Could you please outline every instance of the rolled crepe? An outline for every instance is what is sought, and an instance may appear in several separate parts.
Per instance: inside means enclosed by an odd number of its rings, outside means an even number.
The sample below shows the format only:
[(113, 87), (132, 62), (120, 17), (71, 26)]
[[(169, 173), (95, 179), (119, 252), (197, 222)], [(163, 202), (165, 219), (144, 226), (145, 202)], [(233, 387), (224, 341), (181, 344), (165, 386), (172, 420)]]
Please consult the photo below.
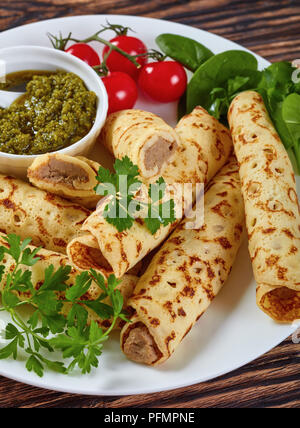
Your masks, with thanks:
[[(80, 267), (76, 253), (89, 253), (94, 260), (91, 264), (95, 263), (105, 269), (111, 270), (117, 277), (121, 277), (167, 238), (177, 223), (160, 228), (155, 235), (151, 234), (142, 221), (135, 221), (131, 229), (123, 232), (118, 232), (116, 228), (108, 223), (102, 214), (104, 200), (103, 198), (97, 209), (84, 223), (82, 230), (97, 239), (98, 251), (93, 244), (91, 247), (93, 251), (89, 251), (90, 241), (76, 238), (68, 245), (68, 254), (74, 265)], [(206, 166), (197, 172), (197, 174), (191, 173), (189, 177), (191, 184), (202, 183), (207, 184), (226, 162), (232, 150), (232, 141), (229, 133), (218, 121), (213, 120), (210, 127), (205, 126), (210, 114), (201, 109), (201, 115), (199, 109), (195, 109), (192, 113), (184, 118), (180, 124), (182, 139), (187, 149), (191, 141), (190, 136), (192, 131), (194, 146), (198, 149), (193, 153), (199, 163)], [(173, 169), (171, 180), (171, 174), (169, 184), (176, 183), (176, 175)], [(183, 167), (180, 163), (178, 170), (178, 178), (182, 177)], [(195, 166), (194, 161), (191, 159), (191, 167), (193, 172)], [(189, 164), (184, 167), (188, 170)], [(215, 150), (216, 145), (220, 148)], [(188, 139), (185, 141), (185, 134)]]
[(146, 183), (156, 181), (156, 179), (163, 175), (165, 168), (172, 159), (180, 143), (179, 138), (175, 131), (157, 115), (145, 111), (131, 109), (133, 110), (125, 110), (114, 113), (109, 116), (101, 132), (100, 140), (117, 159), (121, 159), (127, 155), (133, 163), (139, 167), (141, 179)]
[(217, 119), (208, 114), (206, 110), (199, 106), (189, 114), (183, 117), (178, 123), (175, 129), (180, 138), (181, 143), (173, 158), (172, 162), (168, 165), (164, 173), (164, 177), (167, 183), (203, 183), (203, 177), (213, 177), (216, 173), (216, 166), (219, 170), (224, 164), (224, 159), (227, 160), (232, 148), (231, 137), (229, 130), (219, 123)]
[(292, 166), (286, 151), (270, 119), (260, 95), (255, 92), (249, 91), (241, 94), (233, 100), (229, 113), (229, 121), (233, 137), (235, 150), (240, 166), (240, 174), (246, 214), (249, 240), (249, 249), (256, 281), (258, 285), (257, 292), (257, 302), (259, 307), (275, 320), (281, 322), (291, 322), (300, 317), (300, 218), (295, 179)]
[(79, 235), (83, 224), (90, 214), (90, 211), (79, 205), (72, 203), (52, 194), (36, 188), (29, 184), (17, 179), (0, 174), (0, 232), (9, 234), (14, 233), (18, 235), (23, 239), (30, 237), (34, 245), (43, 247), (49, 250), (65, 253), (68, 241)]
[(96, 179), (100, 164), (83, 157), (74, 157), (57, 153), (46, 154), (36, 157), (33, 163), (28, 169), (27, 175), (31, 183), (38, 188), (63, 197), (75, 203), (91, 209), (95, 208), (101, 197), (96, 194), (94, 189), (98, 183)]
[[(74, 266), (77, 266), (78, 269), (83, 270), (95, 269), (96, 271), (100, 271), (107, 276), (108, 275), (113, 273), (113, 272), (110, 266), (99, 250), (98, 242), (94, 236), (86, 234), (87, 235), (79, 236), (74, 242), (74, 244), (69, 246), (68, 254), (69, 258)], [(141, 261), (128, 271), (128, 273), (138, 277), (142, 269), (143, 265), (142, 261)]]
[(186, 229), (187, 219), (180, 224), (154, 257), (145, 273), (140, 279), (132, 297), (128, 300), (128, 305), (134, 309), (135, 313), (131, 319), (132, 323), (127, 323), (121, 331), (121, 348), (128, 358), (136, 362), (151, 365), (157, 365), (168, 359), (189, 331), (206, 310), (220, 290), (227, 279), (232, 267), (242, 240), (244, 225), (244, 208), (239, 179), (237, 160), (233, 156), (229, 162), (213, 180), (205, 196), (204, 223), (200, 230)]
[[(59, 253), (42, 249), (36, 254), (40, 259), (34, 266), (25, 268), (32, 272), (32, 282), (34, 287), (40, 287), (40, 286), (44, 279), (45, 269), (51, 265), (53, 265), (56, 270), (63, 266), (71, 265), (70, 264), (68, 257)], [(122, 278), (122, 282), (117, 287), (123, 296), (124, 302), (124, 308), (126, 308), (128, 299), (132, 294), (134, 288), (137, 282), (138, 278), (132, 275), (126, 275)], [(93, 320), (97, 322), (99, 326), (107, 328), (111, 325), (111, 320), (103, 320), (92, 310), (86, 306), (86, 309), (88, 313), (88, 325)], [(85, 300), (96, 300), (102, 292), (100, 288), (93, 282), (87, 293), (79, 299), (84, 303)], [(11, 272), (15, 263), (13, 259), (10, 255), (5, 254), (3, 262), (5, 266), (5, 271), (0, 285), (1, 289), (5, 284), (5, 280), (7, 273)], [(70, 287), (75, 284), (75, 279), (81, 272), (73, 267), (69, 279), (67, 283)], [(3, 246), (9, 247), (7, 241), (3, 238), (6, 236), (0, 232), (0, 245)], [(66, 316), (71, 308), (70, 304), (64, 304), (62, 311), (62, 313)], [(103, 303), (110, 304), (109, 299), (104, 299)], [(21, 292), (18, 296), (22, 299), (23, 297), (28, 298), (28, 296), (23, 296)], [(32, 250), (36, 247), (32, 246), (28, 247)], [(124, 322), (120, 322), (121, 326)]]

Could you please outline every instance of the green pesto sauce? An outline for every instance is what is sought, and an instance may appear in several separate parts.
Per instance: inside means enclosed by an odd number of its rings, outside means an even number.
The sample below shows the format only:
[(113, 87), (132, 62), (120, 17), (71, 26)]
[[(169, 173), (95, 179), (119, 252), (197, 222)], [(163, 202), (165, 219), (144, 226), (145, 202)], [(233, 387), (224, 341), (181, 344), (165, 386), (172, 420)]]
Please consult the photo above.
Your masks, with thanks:
[(75, 143), (85, 136), (92, 127), (96, 116), (97, 98), (95, 93), (87, 90), (84, 83), (76, 74), (59, 71), (57, 73), (27, 71), (9, 74), (6, 78), (6, 85), (0, 85), (0, 89), (9, 89), (26, 81), (26, 94), (16, 101), (7, 109), (0, 108), (0, 151), (13, 154), (26, 155), (33, 155), (56, 151)]

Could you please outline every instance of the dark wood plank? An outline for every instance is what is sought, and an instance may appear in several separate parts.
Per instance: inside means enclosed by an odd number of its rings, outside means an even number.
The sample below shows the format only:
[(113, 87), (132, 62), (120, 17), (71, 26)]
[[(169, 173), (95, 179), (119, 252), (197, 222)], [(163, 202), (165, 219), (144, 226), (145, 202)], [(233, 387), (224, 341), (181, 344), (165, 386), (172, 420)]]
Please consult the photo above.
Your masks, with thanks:
[[(0, 31), (27, 23), (49, 18), (76, 15), (109, 13), (114, 14), (128, 14), (166, 19), (204, 29), (228, 38), (249, 48), (270, 60), (288, 60), (300, 58), (300, 0), (269, 0), (265, 1), (217, 0), (154, 0), (143, 2), (136, 0), (74, 0), (2, 0), (0, 4)], [(300, 362), (300, 354), (299, 345), (293, 344), (290, 338), (259, 359), (234, 372), (215, 380), (179, 390), (146, 395), (123, 397), (92, 397), (58, 393), (44, 390), (15, 382), (4, 378), (0, 378), (0, 407), (74, 407), (97, 408), (101, 407), (118, 408), (125, 406), (132, 407), (168, 407), (172, 408), (183, 407), (281, 407), (300, 408), (300, 386), (299, 382)]]
[(0, 30), (43, 19), (74, 15), (87, 14), (114, 13), (140, 15), (171, 20), (207, 30), (228, 38), (254, 50), (263, 56), (271, 60), (286, 59), (293, 59), (300, 56), (300, 5), (298, 0), (276, 0), (247, 2), (239, 0), (200, 0), (196, 1), (180, 0), (155, 0), (144, 2), (136, 0), (104, 0), (100, 2), (96, 0), (18, 0), (13, 2), (9, 0), (2, 0), (0, 7)]
[(279, 346), (255, 361), (223, 377), (204, 383), (172, 391), (145, 395), (121, 397), (92, 397), (58, 393), (20, 384), (8, 379), (0, 378), (0, 407), (46, 407), (99, 408), (118, 408), (123, 407), (142, 408), (177, 408), (236, 407), (300, 407), (300, 391), (299, 376), (300, 358), (299, 345), (294, 344), (290, 337)]

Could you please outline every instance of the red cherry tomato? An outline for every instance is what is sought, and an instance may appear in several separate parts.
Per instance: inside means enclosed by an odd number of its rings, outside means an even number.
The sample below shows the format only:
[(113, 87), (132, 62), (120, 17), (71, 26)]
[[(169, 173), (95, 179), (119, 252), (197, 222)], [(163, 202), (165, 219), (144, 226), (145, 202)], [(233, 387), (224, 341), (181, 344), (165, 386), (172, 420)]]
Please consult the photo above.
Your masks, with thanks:
[[(135, 81), (138, 78), (139, 70), (131, 61), (116, 51), (112, 51), (107, 59), (107, 66), (110, 71), (121, 71), (131, 76)], [(124, 51), (132, 56), (147, 53), (147, 49), (144, 43), (140, 40), (134, 37), (124, 35), (120, 35), (110, 40), (111, 43)], [(135, 60), (142, 66), (147, 63), (147, 57), (139, 57)], [(103, 51), (103, 59), (110, 49), (106, 46)]]
[(153, 99), (160, 102), (170, 102), (178, 100), (182, 96), (186, 89), (187, 85), (187, 76), (183, 67), (180, 63), (173, 61), (161, 61), (159, 62), (154, 62), (144, 66), (140, 72), (138, 82), (143, 92)]
[(109, 105), (108, 114), (121, 110), (125, 109), (129, 109), (133, 108), (136, 102), (138, 97), (138, 93), (137, 86), (135, 82), (129, 75), (122, 72), (112, 72), (107, 76), (103, 77), (102, 79), (107, 91), (108, 95), (108, 99)]
[(85, 62), (92, 67), (101, 64), (99, 56), (95, 50), (89, 45), (84, 43), (76, 43), (69, 47), (66, 51), (66, 52), (71, 54), (79, 58)]

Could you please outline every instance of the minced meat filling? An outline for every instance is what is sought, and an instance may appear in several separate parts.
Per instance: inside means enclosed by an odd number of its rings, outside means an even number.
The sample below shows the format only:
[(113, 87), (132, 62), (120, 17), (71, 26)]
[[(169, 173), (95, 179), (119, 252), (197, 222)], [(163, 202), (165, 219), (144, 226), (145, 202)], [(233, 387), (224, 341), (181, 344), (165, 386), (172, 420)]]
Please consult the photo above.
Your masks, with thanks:
[(144, 162), (146, 170), (151, 170), (156, 167), (158, 168), (158, 171), (160, 171), (164, 163), (168, 162), (168, 161), (173, 154), (176, 147), (176, 142), (174, 141), (172, 142), (168, 141), (161, 137), (159, 137), (155, 143), (150, 147), (146, 149), (145, 154)]
[(141, 323), (136, 323), (130, 331), (123, 344), (124, 352), (130, 359), (136, 362), (140, 363), (151, 364), (157, 360), (159, 352), (155, 343), (146, 326)]

